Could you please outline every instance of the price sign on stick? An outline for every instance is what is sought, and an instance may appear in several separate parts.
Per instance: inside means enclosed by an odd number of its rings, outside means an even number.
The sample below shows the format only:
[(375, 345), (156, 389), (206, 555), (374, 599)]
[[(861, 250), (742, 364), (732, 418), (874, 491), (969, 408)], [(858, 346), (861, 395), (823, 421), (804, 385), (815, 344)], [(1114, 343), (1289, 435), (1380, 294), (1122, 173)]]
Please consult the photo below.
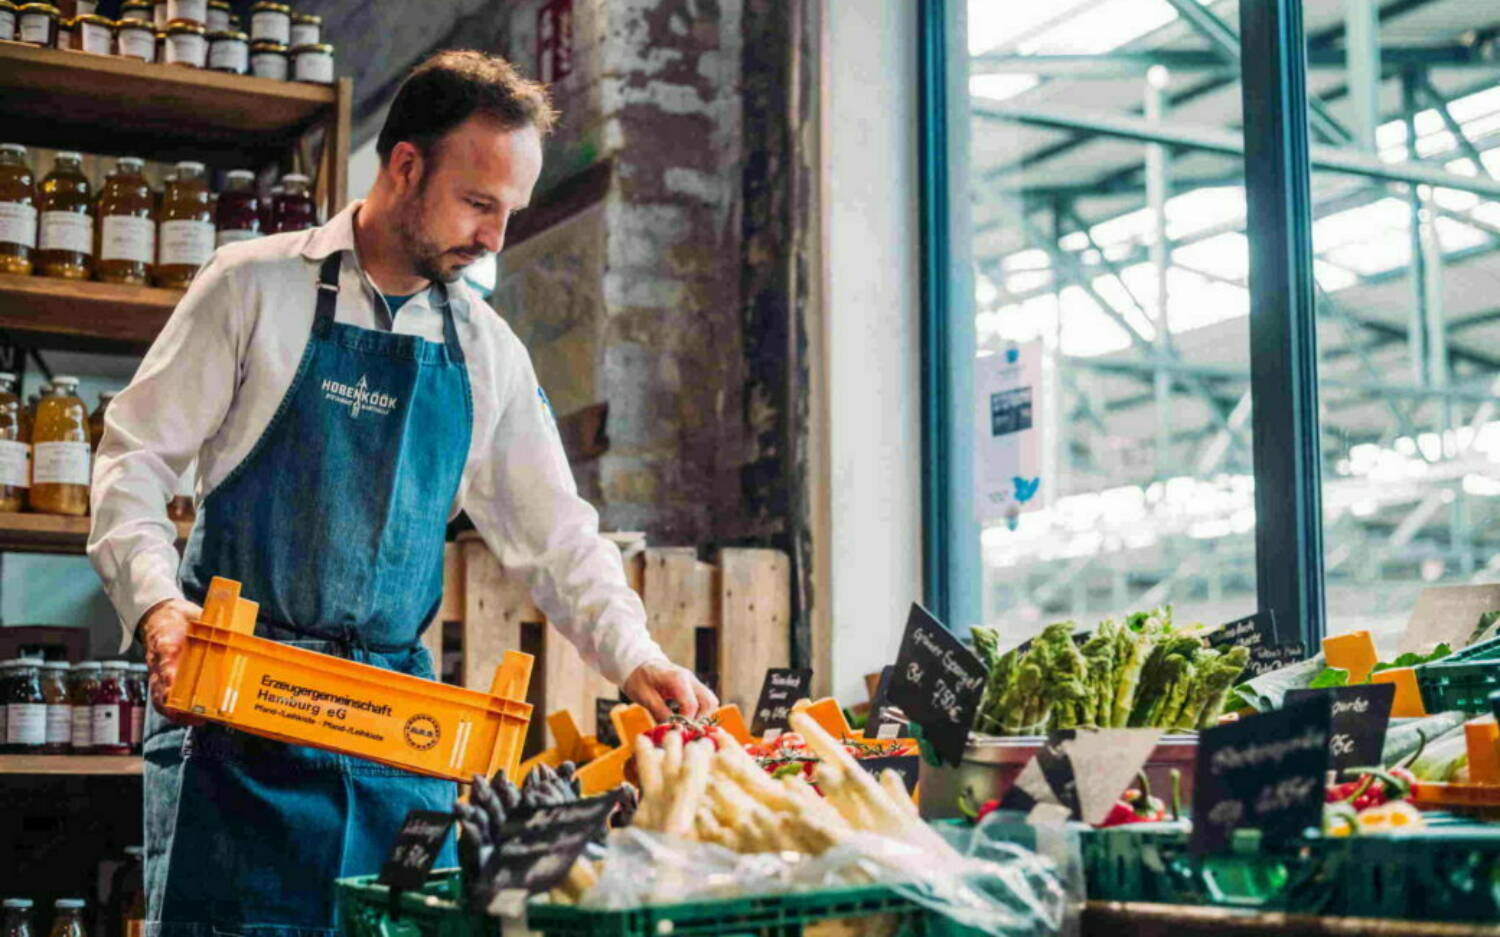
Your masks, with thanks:
[(498, 843), (486, 864), (483, 877), (496, 892), (512, 889), (520, 889), (532, 894), (549, 890), (564, 879), (577, 857), (605, 823), (618, 802), (619, 793), (610, 793), (593, 798), (540, 808), (511, 818), (501, 828)]
[(1251, 648), (1275, 645), (1276, 639), (1274, 612), (1267, 610), (1228, 623), (1216, 629), (1205, 636), (1211, 647), (1217, 650), (1225, 650), (1237, 646)]
[(394, 889), (413, 890), (423, 886), (455, 820), (452, 814), (412, 809), (406, 816), (395, 842), (379, 876), (379, 882)]
[(1251, 677), (1258, 676), (1304, 660), (1307, 656), (1306, 647), (1301, 641), (1282, 644), (1261, 644), (1250, 647), (1251, 656), (1246, 669), (1246, 674)]
[(1331, 709), (1326, 696), (1202, 731), (1199, 739), (1193, 800), (1193, 828), (1190, 848), (1196, 855), (1227, 850), (1236, 828), (1259, 828), (1266, 846), (1280, 845), (1321, 824), (1325, 778), (1329, 763)]
[(862, 759), (857, 762), (861, 767), (877, 778), (887, 769), (895, 770), (900, 776), (909, 794), (914, 791), (919, 780), (920, 762), (920, 755), (896, 755)]
[(901, 709), (909, 719), (919, 724), (941, 760), (954, 766), (959, 765), (988, 672), (979, 658), (942, 624), (915, 602), (911, 609), (896, 663), (889, 700)]
[(1331, 699), (1331, 732), (1329, 750), (1332, 768), (1338, 769), (1376, 765), (1380, 762), (1395, 692), (1395, 684), (1381, 683), (1319, 689), (1288, 690), (1285, 699), (1288, 704), (1321, 698)]
[(605, 698), (596, 698), (596, 739), (600, 744), (612, 747), (620, 746), (620, 740), (611, 719), (611, 713), (614, 707), (620, 704), (622, 700)]
[(769, 668), (766, 673), (753, 716), (750, 731), (753, 736), (764, 736), (768, 730), (787, 731), (792, 704), (806, 696), (811, 682), (812, 673), (811, 669)]

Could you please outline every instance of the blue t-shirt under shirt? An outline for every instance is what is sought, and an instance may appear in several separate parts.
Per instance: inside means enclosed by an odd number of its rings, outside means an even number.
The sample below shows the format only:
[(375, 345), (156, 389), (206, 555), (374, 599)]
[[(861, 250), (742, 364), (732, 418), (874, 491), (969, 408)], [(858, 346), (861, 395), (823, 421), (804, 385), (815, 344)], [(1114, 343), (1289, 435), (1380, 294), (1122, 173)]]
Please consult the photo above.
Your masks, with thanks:
[(397, 315), (401, 307), (418, 294), (414, 293), (403, 296), (398, 296), (387, 294), (382, 294), (388, 306), (390, 313), (393, 318)]

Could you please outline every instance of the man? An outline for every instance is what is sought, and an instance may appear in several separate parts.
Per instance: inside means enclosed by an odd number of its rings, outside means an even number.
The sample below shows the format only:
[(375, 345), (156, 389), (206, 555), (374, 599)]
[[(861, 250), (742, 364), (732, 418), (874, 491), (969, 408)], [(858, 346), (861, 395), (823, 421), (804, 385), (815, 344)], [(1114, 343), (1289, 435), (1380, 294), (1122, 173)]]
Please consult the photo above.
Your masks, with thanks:
[[(646, 632), (643, 606), (625, 582), (619, 553), (598, 535), (596, 512), (578, 496), (548, 407), (524, 347), (504, 322), (461, 281), (464, 268), (501, 248), (509, 215), (527, 205), (542, 165), (541, 141), (555, 118), (543, 87), (521, 79), (505, 61), (475, 52), (444, 52), (419, 65), (399, 91), (378, 140), (381, 170), (367, 200), (351, 205), (322, 228), (226, 246), (198, 275), (139, 369), (109, 410), (95, 470), (90, 556), (123, 620), (146, 643), (153, 701), (160, 708), (172, 684), (186, 631), (214, 574), (238, 580), (262, 609), (258, 634), (406, 673), (433, 676), (419, 636), (439, 605), (445, 522), (464, 508), (505, 567), (528, 577), (536, 602), (603, 674), (664, 719), (671, 699), (688, 717), (717, 704), (710, 691), (666, 659)], [(159, 937), (331, 935), (335, 926), (331, 884), (339, 876), (374, 873), (408, 809), (448, 809), (455, 786), (361, 760), (274, 742), (211, 724), (175, 725), (152, 713), (145, 742), (148, 921)], [(176, 479), (196, 457), (199, 514), (180, 566), (164, 508)]]

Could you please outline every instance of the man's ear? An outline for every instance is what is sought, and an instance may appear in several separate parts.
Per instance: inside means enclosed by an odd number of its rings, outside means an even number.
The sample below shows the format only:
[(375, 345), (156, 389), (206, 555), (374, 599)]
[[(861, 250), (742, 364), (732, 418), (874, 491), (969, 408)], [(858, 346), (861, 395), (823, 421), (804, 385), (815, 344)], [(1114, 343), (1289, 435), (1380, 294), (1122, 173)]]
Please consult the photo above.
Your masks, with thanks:
[(400, 141), (393, 147), (386, 167), (399, 194), (407, 194), (417, 191), (420, 186), (423, 175), (428, 170), (428, 162), (418, 147), (408, 141)]

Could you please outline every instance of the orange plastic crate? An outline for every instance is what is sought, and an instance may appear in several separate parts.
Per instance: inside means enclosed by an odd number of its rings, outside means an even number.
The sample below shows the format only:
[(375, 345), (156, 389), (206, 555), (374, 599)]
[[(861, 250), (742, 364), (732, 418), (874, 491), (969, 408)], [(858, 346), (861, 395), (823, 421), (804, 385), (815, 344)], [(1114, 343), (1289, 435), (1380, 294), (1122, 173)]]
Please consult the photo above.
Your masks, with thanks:
[(1500, 820), (1500, 785), (1468, 783), (1442, 783), (1418, 781), (1412, 785), (1410, 799), (1424, 809), (1443, 810), (1488, 820)]
[(259, 604), (239, 597), (240, 583), (216, 577), (210, 585), (202, 621), (190, 623), (187, 644), (166, 708), (213, 721), (261, 736), (364, 758), (417, 773), (459, 781), (503, 771), (515, 779), (532, 708), (525, 700), (533, 662), (530, 654), (506, 652), (488, 694), (397, 673), (253, 636)]

